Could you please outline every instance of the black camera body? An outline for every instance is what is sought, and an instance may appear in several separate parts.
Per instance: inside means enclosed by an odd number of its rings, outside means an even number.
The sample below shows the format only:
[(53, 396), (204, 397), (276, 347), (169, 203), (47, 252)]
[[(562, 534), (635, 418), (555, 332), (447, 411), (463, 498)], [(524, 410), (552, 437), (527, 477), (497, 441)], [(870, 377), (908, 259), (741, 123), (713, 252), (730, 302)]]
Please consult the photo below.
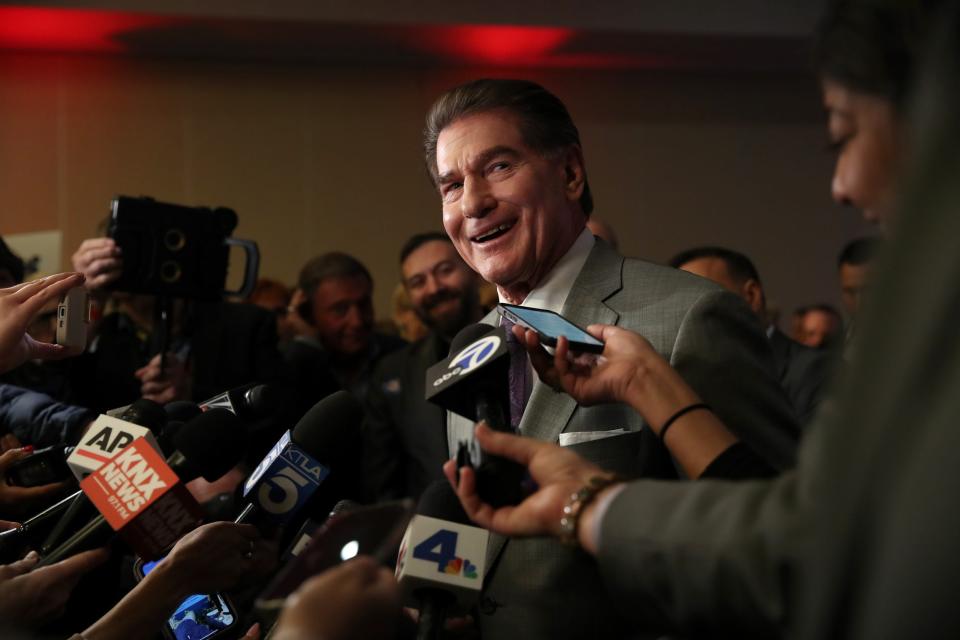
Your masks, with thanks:
[[(246, 297), (255, 285), (259, 264), (259, 251), (255, 242), (230, 238), (238, 222), (237, 214), (229, 208), (192, 207), (161, 202), (145, 197), (118, 196), (112, 201), (108, 234), (121, 249), (123, 264), (122, 275), (110, 285), (113, 290), (167, 297), (203, 300), (219, 300), (226, 294)], [(230, 245), (242, 246), (246, 254), (244, 281), (237, 291), (225, 290)]]

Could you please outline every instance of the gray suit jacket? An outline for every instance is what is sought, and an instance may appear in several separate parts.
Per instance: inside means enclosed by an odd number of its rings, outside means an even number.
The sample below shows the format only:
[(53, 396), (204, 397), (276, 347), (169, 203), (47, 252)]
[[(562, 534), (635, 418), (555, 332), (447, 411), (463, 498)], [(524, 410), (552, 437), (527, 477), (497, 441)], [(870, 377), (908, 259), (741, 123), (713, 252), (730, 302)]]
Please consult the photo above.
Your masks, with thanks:
[[(644, 335), (739, 436), (778, 469), (792, 466), (799, 431), (793, 412), (774, 375), (770, 347), (755, 317), (740, 299), (705, 280), (677, 270), (624, 258), (599, 239), (567, 298), (563, 314), (577, 324), (606, 323), (625, 327)], [(488, 551), (488, 570), (480, 618), (481, 631), (486, 638), (504, 638), (613, 637), (628, 635), (626, 620), (607, 594), (595, 562), (580, 551), (563, 548), (557, 541), (542, 539), (507, 539), (494, 535)], [(677, 474), (669, 454), (636, 412), (619, 403), (583, 408), (565, 393), (559, 393), (536, 381), (520, 426), (523, 435), (556, 442), (560, 433), (625, 429), (632, 433), (573, 445), (574, 451), (609, 469), (634, 476), (676, 478)], [(449, 414), (450, 430), (469, 428), (463, 418)]]

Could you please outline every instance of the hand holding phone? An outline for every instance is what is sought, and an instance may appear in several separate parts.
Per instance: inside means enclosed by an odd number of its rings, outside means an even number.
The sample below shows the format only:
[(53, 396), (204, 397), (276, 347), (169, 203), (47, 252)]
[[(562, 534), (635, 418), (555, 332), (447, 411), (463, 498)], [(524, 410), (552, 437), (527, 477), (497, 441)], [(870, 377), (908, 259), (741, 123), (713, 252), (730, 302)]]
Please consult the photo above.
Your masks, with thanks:
[(57, 315), (57, 331), (56, 338), (57, 344), (65, 346), (78, 353), (83, 351), (86, 347), (88, 328), (90, 320), (90, 306), (86, 288), (82, 286), (77, 286), (66, 292), (62, 297), (58, 306)]
[(502, 303), (497, 306), (497, 311), (501, 316), (514, 323), (537, 332), (540, 338), (541, 343), (554, 348), (560, 335), (566, 337), (569, 343), (570, 351), (600, 354), (604, 348), (604, 343), (588, 333), (587, 331), (558, 314), (552, 311)]

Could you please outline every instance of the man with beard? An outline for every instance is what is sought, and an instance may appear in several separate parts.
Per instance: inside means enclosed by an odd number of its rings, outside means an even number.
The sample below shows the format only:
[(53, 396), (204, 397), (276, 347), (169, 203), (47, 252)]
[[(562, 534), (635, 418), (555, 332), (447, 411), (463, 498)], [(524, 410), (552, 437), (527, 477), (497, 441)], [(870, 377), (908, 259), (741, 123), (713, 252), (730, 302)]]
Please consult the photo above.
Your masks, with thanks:
[(370, 496), (378, 501), (406, 497), (417, 498), (427, 485), (442, 478), (442, 465), (448, 456), (444, 410), (424, 400), (425, 370), (447, 355), (451, 340), (461, 328), (481, 318), (478, 290), (479, 278), (463, 261), (446, 235), (433, 232), (415, 235), (406, 242), (401, 251), (400, 258), (402, 282), (408, 293), (414, 310), (431, 332), (426, 337), (384, 357), (375, 369), (367, 399), (367, 416), (364, 428), (364, 474)]

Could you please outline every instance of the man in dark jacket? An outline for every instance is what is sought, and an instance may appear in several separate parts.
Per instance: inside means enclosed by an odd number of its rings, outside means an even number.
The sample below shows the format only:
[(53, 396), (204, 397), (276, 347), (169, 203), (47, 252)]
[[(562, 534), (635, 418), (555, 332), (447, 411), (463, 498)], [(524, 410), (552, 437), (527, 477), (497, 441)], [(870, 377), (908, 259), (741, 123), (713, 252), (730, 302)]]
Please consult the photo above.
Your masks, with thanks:
[(424, 400), (426, 370), (447, 355), (451, 340), (462, 327), (481, 318), (477, 276), (462, 260), (446, 235), (437, 232), (414, 235), (401, 250), (400, 260), (402, 281), (410, 297), (413, 308), (430, 331), (427, 336), (383, 358), (375, 370), (367, 401), (367, 416), (364, 428), (365, 472), (371, 497), (376, 499), (417, 498), (428, 484), (443, 477), (441, 466), (448, 457), (444, 410)]

